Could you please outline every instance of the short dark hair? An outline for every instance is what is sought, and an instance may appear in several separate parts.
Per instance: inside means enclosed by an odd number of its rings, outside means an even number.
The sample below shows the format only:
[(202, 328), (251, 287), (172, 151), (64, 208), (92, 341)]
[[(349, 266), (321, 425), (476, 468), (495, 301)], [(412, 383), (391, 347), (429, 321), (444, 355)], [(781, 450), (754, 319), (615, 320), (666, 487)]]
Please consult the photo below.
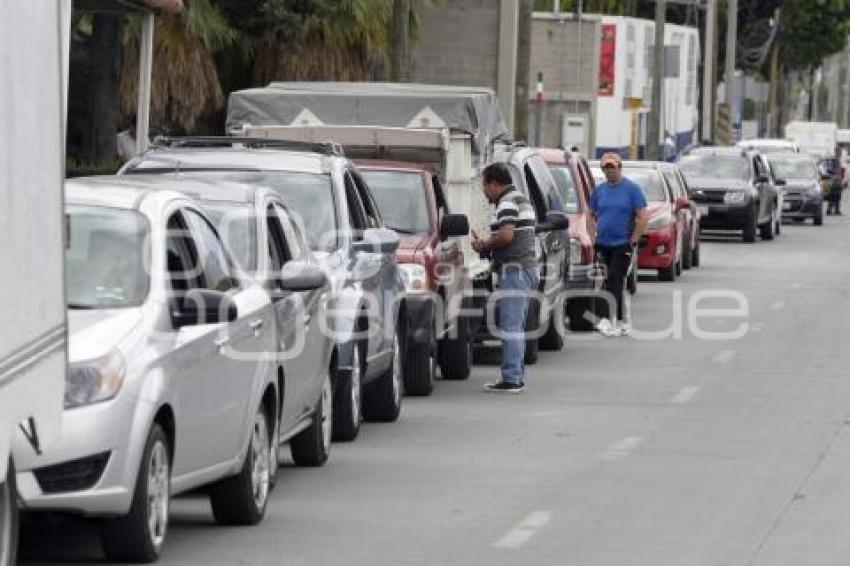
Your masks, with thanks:
[(492, 183), (496, 183), (504, 186), (513, 184), (513, 181), (508, 166), (503, 163), (492, 163), (483, 169), (482, 178), (484, 184)]

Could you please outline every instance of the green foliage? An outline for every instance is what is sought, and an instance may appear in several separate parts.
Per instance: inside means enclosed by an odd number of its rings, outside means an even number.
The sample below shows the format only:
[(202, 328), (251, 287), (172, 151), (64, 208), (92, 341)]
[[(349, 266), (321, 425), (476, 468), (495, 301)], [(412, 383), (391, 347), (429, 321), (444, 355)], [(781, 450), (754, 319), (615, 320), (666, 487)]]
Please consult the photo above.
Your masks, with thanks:
[(780, 21), (779, 44), (781, 60), (787, 69), (801, 70), (819, 66), (825, 58), (842, 50), (845, 46), (850, 28), (850, 0), (787, 0), (783, 3)]

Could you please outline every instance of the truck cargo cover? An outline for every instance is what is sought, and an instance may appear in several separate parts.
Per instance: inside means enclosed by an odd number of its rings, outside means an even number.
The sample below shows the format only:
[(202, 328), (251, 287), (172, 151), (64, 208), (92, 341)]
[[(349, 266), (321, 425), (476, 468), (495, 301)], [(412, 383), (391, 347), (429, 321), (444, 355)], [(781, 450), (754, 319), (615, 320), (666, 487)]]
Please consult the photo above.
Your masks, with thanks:
[(474, 141), (474, 151), (481, 155), (496, 140), (509, 139), (509, 134), (494, 92), (485, 88), (388, 83), (298, 82), (275, 82), (266, 87), (233, 92), (229, 98), (226, 129), (232, 133), (240, 130), (244, 125), (267, 126), (282, 125), (305, 126), (337, 126), (352, 125), (412, 128), (446, 128), (471, 135)]

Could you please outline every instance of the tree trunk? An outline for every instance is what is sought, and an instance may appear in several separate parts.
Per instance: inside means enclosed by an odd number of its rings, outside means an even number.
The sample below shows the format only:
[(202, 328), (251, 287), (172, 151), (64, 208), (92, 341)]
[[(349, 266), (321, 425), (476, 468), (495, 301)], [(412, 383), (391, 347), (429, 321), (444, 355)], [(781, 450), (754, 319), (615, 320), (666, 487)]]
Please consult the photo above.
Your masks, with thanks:
[(96, 13), (93, 17), (93, 29), (91, 45), (91, 76), (87, 134), (83, 138), (82, 157), (84, 161), (93, 164), (108, 162), (116, 158), (116, 136), (119, 125), (119, 103), (118, 86), (121, 56), (121, 33), (125, 19), (123, 15), (111, 13)]
[(390, 37), (391, 41), (390, 50), (390, 77), (393, 82), (409, 82), (410, 38), (410, 31), (409, 27), (411, 6), (411, 0), (393, 0), (393, 8)]
[(534, 0), (520, 0), (518, 24), (517, 53), (515, 96), (514, 138), (518, 140), (528, 140), (529, 132), (529, 117), (530, 95), (528, 88), (530, 78), (531, 36), (534, 4)]
[(780, 87), (779, 54), (779, 47), (778, 43), (774, 42), (771, 55), (770, 64), (770, 75), (768, 105), (768, 122), (767, 133), (768, 137), (777, 137), (780, 128), (779, 121), (779, 109), (778, 98)]

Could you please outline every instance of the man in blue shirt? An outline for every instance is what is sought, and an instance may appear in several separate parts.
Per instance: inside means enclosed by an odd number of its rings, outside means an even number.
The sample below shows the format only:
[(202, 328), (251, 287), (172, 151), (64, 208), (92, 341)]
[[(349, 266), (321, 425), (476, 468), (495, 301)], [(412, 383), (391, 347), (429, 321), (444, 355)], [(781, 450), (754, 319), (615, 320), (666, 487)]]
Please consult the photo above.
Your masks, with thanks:
[(624, 283), (632, 255), (647, 222), (645, 211), (647, 204), (641, 189), (636, 183), (622, 176), (622, 162), (620, 156), (614, 153), (605, 153), (600, 162), (607, 181), (597, 186), (590, 199), (591, 214), (588, 219), (588, 227), (591, 237), (595, 239), (595, 247), (606, 268), (606, 289), (613, 297), (616, 304), (616, 316), (610, 312), (612, 320), (603, 318), (597, 325), (597, 330), (607, 336), (618, 336), (628, 334), (630, 330), (624, 319), (623, 296)]

